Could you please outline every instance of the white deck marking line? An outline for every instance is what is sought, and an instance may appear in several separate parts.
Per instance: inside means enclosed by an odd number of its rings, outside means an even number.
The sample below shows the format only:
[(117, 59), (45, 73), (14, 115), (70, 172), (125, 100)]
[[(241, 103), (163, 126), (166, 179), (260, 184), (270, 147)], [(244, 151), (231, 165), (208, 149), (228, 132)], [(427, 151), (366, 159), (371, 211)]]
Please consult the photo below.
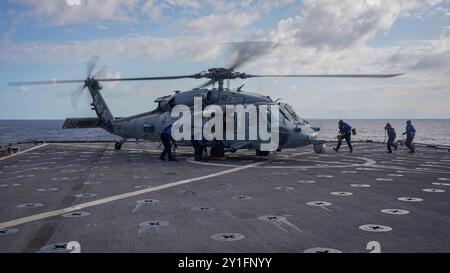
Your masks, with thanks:
[(407, 171), (411, 173), (423, 174), (430, 173), (446, 174), (450, 174), (450, 172), (449, 171), (437, 170), (422, 170), (412, 169), (395, 166), (376, 165), (374, 165), (374, 167), (383, 169), (387, 169), (403, 171)]
[(2, 157), (1, 156), (0, 161), (8, 159), (20, 154), (23, 154), (36, 149), (41, 148), (48, 145), (47, 143), (40, 145), (29, 149), (18, 152), (6, 157)]
[[(320, 162), (325, 162), (331, 164), (346, 164), (344, 165), (337, 165), (317, 166), (307, 165), (285, 166), (253, 166), (257, 168), (274, 169), (310, 169), (333, 168), (343, 168), (360, 167), (364, 167), (375, 166), (376, 161), (368, 158), (360, 157), (351, 157), (365, 161), (364, 163), (350, 164), (337, 162), (325, 161)], [(204, 165), (213, 166), (230, 167), (236, 165), (230, 164), (216, 163), (196, 161), (192, 160), (192, 157), (189, 157), (185, 160), (190, 163)], [(264, 162), (276, 160), (282, 160), (280, 159), (270, 159)], [(320, 161), (310, 160), (313, 162), (318, 162)], [(295, 160), (290, 160), (293, 161)]]
[(67, 208), (51, 211), (41, 213), (0, 223), (0, 229), (9, 228), (23, 224), (56, 216), (90, 207), (96, 206), (107, 203), (132, 197), (169, 188), (194, 182), (228, 174), (236, 172), (259, 165), (266, 162), (259, 162), (230, 169), (198, 177), (181, 180), (158, 186), (154, 187), (131, 192), (116, 195), (101, 199), (75, 205)]

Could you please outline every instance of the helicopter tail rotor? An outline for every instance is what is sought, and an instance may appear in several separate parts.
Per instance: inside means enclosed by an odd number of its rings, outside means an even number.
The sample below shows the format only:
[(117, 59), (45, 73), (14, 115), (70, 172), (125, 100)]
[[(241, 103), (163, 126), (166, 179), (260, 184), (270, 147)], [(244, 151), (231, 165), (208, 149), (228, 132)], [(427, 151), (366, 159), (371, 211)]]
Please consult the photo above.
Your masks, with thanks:
[[(71, 103), (74, 110), (77, 110), (80, 100), (84, 90), (86, 87), (86, 83), (84, 83), (84, 84), (78, 87), (73, 91), (71, 92), (70, 97)], [(86, 65), (86, 79), (91, 78), (100, 58), (98, 57), (100, 56), (92, 56)], [(96, 73), (98, 74), (100, 71)]]
[[(40, 81), (36, 81), (14, 82), (7, 83), (11, 86), (23, 86), (46, 85), (55, 85), (59, 84), (78, 83), (83, 83), (70, 93), (70, 97), (71, 103), (73, 108), (76, 110), (84, 90), (86, 87), (86, 83), (87, 79), (91, 78), (93, 77), (93, 73), (95, 69), (100, 58), (96, 56), (91, 57), (86, 66), (86, 80), (61, 80)], [(96, 75), (101, 75), (105, 74), (106, 66), (105, 66), (96, 73)]]
[(73, 109), (77, 110), (81, 97), (85, 88), (85, 86), (79, 86), (78, 88), (71, 92), (70, 96), (71, 102)]
[(86, 66), (86, 78), (90, 78), (92, 75), (95, 68), (96, 67), (99, 60), (99, 56), (92, 56), (88, 62)]

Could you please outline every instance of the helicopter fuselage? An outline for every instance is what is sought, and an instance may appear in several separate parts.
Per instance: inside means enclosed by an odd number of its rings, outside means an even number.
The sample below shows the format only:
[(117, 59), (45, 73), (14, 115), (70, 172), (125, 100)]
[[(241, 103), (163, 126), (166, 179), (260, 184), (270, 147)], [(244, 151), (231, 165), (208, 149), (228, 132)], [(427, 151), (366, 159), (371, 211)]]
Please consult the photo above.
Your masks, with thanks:
[[(208, 128), (214, 136), (228, 126), (227, 133), (245, 135), (255, 132), (254, 127), (258, 128), (259, 139), (247, 138), (226, 139), (208, 138), (210, 134), (207, 130), (206, 140), (212, 142), (215, 147), (219, 145), (229, 148), (233, 151), (240, 149), (256, 149), (257, 154), (268, 154), (275, 145), (276, 150), (299, 147), (313, 144), (315, 153), (323, 153), (325, 148), (323, 142), (317, 139), (318, 128), (311, 127), (309, 123), (298, 116), (289, 104), (274, 102), (270, 97), (242, 91), (243, 85), (235, 90), (224, 88), (224, 82), (236, 79), (284, 77), (285, 78), (321, 77), (336, 78), (388, 78), (402, 75), (402, 73), (380, 74), (274, 74), (250, 74), (234, 71), (240, 66), (257, 56), (265, 53), (274, 46), (266, 43), (244, 43), (236, 48), (238, 55), (229, 68), (217, 67), (198, 73), (187, 75), (125, 78), (99, 78), (92, 76), (98, 58), (92, 58), (87, 67), (87, 78), (83, 80), (66, 80), (11, 82), (12, 86), (44, 85), (60, 83), (68, 84), (83, 83), (79, 92), (71, 93), (74, 107), (83, 90), (87, 87), (93, 99), (92, 105), (98, 118), (68, 118), (64, 123), (63, 128), (91, 128), (100, 127), (113, 134), (120, 136), (124, 139), (117, 143), (115, 148), (119, 149), (127, 138), (131, 138), (158, 141), (160, 137), (160, 133), (170, 125), (175, 124), (179, 120), (174, 120), (172, 110), (180, 106), (190, 112), (199, 96), (203, 100), (199, 111), (194, 108), (194, 121), (201, 111), (201, 122), (209, 116), (212, 125)], [(177, 91), (172, 95), (161, 97), (156, 100), (158, 107), (152, 111), (124, 118), (114, 118), (99, 91), (103, 88), (99, 82), (136, 81), (175, 80), (178, 79), (209, 79), (201, 87), (183, 92)], [(210, 106), (226, 107), (232, 105), (246, 107), (252, 105), (258, 108), (258, 125), (254, 126), (253, 120), (256, 119), (252, 111), (248, 113), (250, 126), (241, 127), (230, 133), (230, 127), (228, 122), (224, 122), (227, 126), (221, 126), (222, 121), (217, 118), (218, 110), (204, 115), (204, 110)], [(194, 127), (194, 134), (189, 139), (190, 133), (185, 135), (191, 128), (183, 126), (183, 137), (178, 139), (179, 145), (191, 145), (191, 139), (203, 140), (205, 130), (200, 132)], [(268, 140), (260, 134), (267, 136), (261, 128), (267, 127), (270, 119), (270, 148), (263, 141)], [(270, 108), (270, 118), (259, 111)], [(202, 88), (217, 83), (219, 88), (208, 89)], [(266, 126), (260, 126), (261, 118)], [(172, 133), (177, 133), (172, 126)], [(277, 110), (273, 111), (273, 105)], [(243, 119), (247, 119), (246, 113)], [(273, 143), (274, 135), (276, 139)]]
[[(194, 108), (194, 98), (202, 97), (203, 106), (212, 105), (217, 105), (221, 107), (228, 105), (242, 105), (245, 107), (249, 105), (254, 105), (258, 107), (262, 105), (278, 105), (279, 109), (279, 144), (278, 149), (300, 147), (312, 144), (317, 144), (321, 142), (317, 140), (317, 128), (311, 127), (308, 122), (300, 118), (295, 112), (291, 106), (285, 103), (274, 102), (268, 97), (247, 92), (233, 91), (227, 89), (223, 90), (211, 89), (195, 89), (190, 91), (180, 92), (175, 92), (174, 95), (162, 97), (157, 99), (158, 106), (155, 110), (137, 115), (124, 118), (119, 118), (115, 119), (111, 127), (107, 130), (111, 133), (123, 137), (124, 139), (129, 138), (141, 139), (153, 141), (159, 141), (161, 132), (169, 125), (173, 124), (178, 118), (171, 116), (171, 110), (177, 105), (185, 105), (191, 108)], [(234, 139), (225, 139), (221, 142), (225, 147), (235, 149), (259, 149), (262, 141), (251, 139)], [(178, 140), (177, 145), (184, 146), (191, 145), (190, 139)], [(247, 123), (244, 130), (250, 130)], [(208, 119), (203, 118), (203, 123)]]

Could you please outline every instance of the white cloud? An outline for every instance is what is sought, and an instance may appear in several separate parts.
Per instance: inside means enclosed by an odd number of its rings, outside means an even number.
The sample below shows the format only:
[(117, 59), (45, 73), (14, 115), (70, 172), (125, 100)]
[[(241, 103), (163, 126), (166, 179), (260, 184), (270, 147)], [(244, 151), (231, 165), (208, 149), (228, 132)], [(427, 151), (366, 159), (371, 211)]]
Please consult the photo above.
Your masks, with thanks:
[(278, 73), (282, 74), (293, 73), (368, 73), (407, 72), (411, 69), (417, 70), (421, 69), (421, 73), (444, 73), (448, 71), (450, 44), (450, 31), (444, 30), (439, 39), (426, 41), (412, 41), (376, 47), (370, 46), (369, 42), (377, 33), (389, 31), (399, 17), (409, 15), (419, 10), (424, 13), (435, 8), (442, 1), (405, 1), (401, 0), (391, 1), (380, 0), (360, 1), (347, 0), (323, 1), (306, 0), (301, 7), (300, 15), (292, 18), (288, 18), (280, 21), (276, 30), (271, 33), (269, 40), (280, 45), (268, 56), (253, 64), (251, 68), (257, 69), (263, 73)]
[(106, 26), (101, 24), (97, 24), (96, 27), (97, 29), (101, 30), (105, 30), (110, 29)]
[[(275, 8), (295, 3), (295, 0), (275, 0), (271, 1), (263, 0), (232, 1), (224, 0), (70, 0), (42, 0), (38, 1), (32, 0), (9, 0), (14, 6), (25, 8), (25, 14), (29, 17), (38, 19), (40, 23), (44, 25), (61, 26), (84, 23), (91, 21), (121, 21), (132, 22), (140, 19), (143, 14), (153, 20), (159, 20), (167, 16), (171, 21), (174, 13), (191, 18), (196, 18), (213, 14), (219, 15), (224, 13), (237, 14), (244, 12), (250, 12), (254, 14), (265, 12), (270, 12)], [(80, 2), (80, 5), (73, 5), (71, 1)]]
[[(224, 13), (215, 13), (190, 20), (185, 23), (185, 28), (191, 31), (191, 34), (165, 37), (139, 35), (116, 38), (107, 38), (78, 42), (62, 42), (58, 43), (36, 42), (13, 43), (5, 40), (0, 42), (0, 60), (7, 61), (75, 62), (85, 62), (87, 58), (96, 54), (111, 60), (122, 58), (157, 60), (181, 58), (190, 61), (202, 61), (215, 59), (224, 47), (224, 43), (236, 41), (252, 41), (264, 39), (281, 44), (275, 51), (250, 67), (266, 73), (352, 73), (405, 71), (410, 68), (425, 69), (432, 67), (445, 67), (450, 49), (450, 30), (445, 30), (438, 41), (419, 41), (380, 47), (372, 47), (367, 44), (370, 38), (380, 31), (389, 31), (397, 18), (420, 9), (424, 11), (440, 1), (398, 0), (394, 1), (378, 0), (356, 1), (352, 0), (326, 1), (304, 0), (299, 16), (280, 21), (276, 30), (267, 37), (261, 36), (262, 32), (245, 29), (260, 17), (260, 13), (253, 10), (253, 6), (260, 4), (265, 7), (292, 4), (290, 0), (279, 0), (264, 5), (259, 1), (229, 2), (235, 10)], [(157, 4), (169, 7), (181, 7), (201, 10), (200, 1), (175, 0), (159, 1), (146, 0), (145, 4)], [(137, 0), (118, 1), (110, 0), (110, 11), (106, 14), (117, 14), (121, 8), (131, 8), (137, 4)], [(24, 4), (37, 3), (30, 0), (12, 0)], [(236, 11), (250, 7), (251, 12)], [(56, 1), (47, 0), (46, 3), (56, 3)], [(101, 0), (88, 2), (101, 3)]]
[(109, 38), (79, 42), (54, 43), (42, 42), (32, 42), (14, 43), (7, 41), (0, 41), (0, 60), (8, 62), (26, 62), (59, 63), (86, 62), (92, 55), (100, 55), (103, 59), (116, 60), (119, 58), (130, 59), (165, 60), (165, 59), (182, 58), (189, 61), (195, 61), (208, 60), (213, 58), (219, 54), (224, 41), (230, 41), (223, 36), (216, 37), (215, 43), (210, 43), (210, 37), (202, 36), (180, 36), (167, 38), (138, 35), (136, 36), (120, 38)]
[(450, 28), (446, 28), (442, 33), (440, 39), (436, 41), (429, 42), (429, 47), (425, 47), (420, 53), (422, 53), (421, 56), (413, 67), (413, 69), (422, 70), (430, 70), (428, 69), (436, 70), (438, 69), (445, 73), (449, 74), (450, 70)]
[(70, 24), (85, 23), (91, 21), (104, 20), (125, 21), (129, 21), (133, 19), (132, 12), (136, 7), (139, 1), (140, 0), (97, 0), (93, 1), (89, 0), (82, 0), (80, 5), (69, 5), (66, 1), (60, 0), (43, 0), (39, 1), (31, 0), (11, 0), (11, 3), (27, 8), (25, 14), (30, 17), (39, 19), (43, 25), (49, 25), (62, 26)]
[[(165, 16), (165, 13), (172, 12), (176, 9), (182, 10), (184, 14), (196, 14), (197, 11), (202, 10), (206, 10), (205, 7), (207, 4), (209, 7), (209, 3), (203, 0), (145, 0), (144, 5), (143, 3), (142, 11), (146, 14), (153, 20), (158, 20)], [(213, 1), (219, 2), (218, 0)]]
[[(281, 20), (274, 31), (267, 35), (267, 29), (257, 29), (258, 25), (253, 23), (263, 19), (276, 5), (293, 5), (291, 1), (239, 1), (235, 2), (207, 1), (206, 8), (197, 1), (149, 1), (139, 2), (147, 7), (141, 12), (156, 20), (168, 15), (175, 9), (187, 10), (187, 14), (197, 15), (172, 19), (191, 32), (187, 34), (169, 34), (165, 36), (137, 35), (76, 42), (29, 42), (13, 43), (6, 40), (0, 42), (0, 61), (11, 62), (52, 62), (65, 63), (78, 62), (85, 63), (89, 57), (96, 54), (113, 62), (119, 58), (124, 59), (157, 60), (178, 59), (182, 61), (210, 61), (219, 56), (227, 42), (265, 40), (280, 44), (271, 53), (247, 65), (241, 72), (278, 74), (299, 73), (371, 73), (408, 72), (405, 76), (395, 79), (374, 81), (356, 80), (341, 82), (316, 79), (313, 85), (301, 86), (293, 92), (284, 93), (285, 80), (258, 86), (257, 90), (274, 98), (281, 97), (303, 110), (300, 113), (329, 116), (331, 112), (363, 117), (368, 117), (381, 113), (400, 113), (404, 116), (423, 113), (430, 116), (448, 115), (450, 75), (450, 29), (444, 29), (441, 36), (433, 40), (412, 40), (381, 46), (371, 46), (370, 40), (381, 33), (387, 35), (398, 19), (404, 16), (420, 17), (437, 12), (444, 13), (437, 5), (440, 1), (369, 0), (365, 1), (344, 0), (336, 1), (319, 1), (305, 0), (299, 8), (299, 15)], [(145, 90), (157, 89), (162, 96), (166, 90), (185, 88), (190, 85), (180, 81), (142, 84), (140, 89)], [(67, 24), (78, 21), (70, 17), (62, 19), (54, 12), (36, 12), (43, 20), (53, 24)], [(127, 11), (134, 8), (125, 1), (123, 6), (114, 6), (105, 18), (127, 20)], [(94, 19), (94, 15), (86, 14), (79, 22)], [(298, 92), (313, 90), (308, 96), (300, 96)], [(117, 92), (110, 96), (119, 96), (123, 93)], [(401, 102), (399, 108), (395, 110), (397, 102)], [(109, 75), (116, 78), (121, 74)], [(386, 102), (386, 97), (394, 100)]]
[(286, 19), (279, 22), (277, 30), (272, 33), (272, 38), (275, 42), (292, 43), (302, 46), (321, 49), (332, 50), (345, 49), (362, 46), (376, 34), (382, 31), (388, 31), (397, 19), (402, 15), (406, 15), (413, 11), (423, 7), (427, 7), (439, 4), (439, 0), (430, 1), (398, 0), (370, 0), (365, 1), (343, 0), (331, 0), (325, 1), (309, 0), (305, 0), (302, 7), (300, 15), (293, 18)]
[(161, 18), (164, 9), (168, 8), (168, 6), (164, 3), (160, 3), (155, 0), (147, 0), (142, 8), (142, 11), (147, 14), (153, 20), (157, 20)]
[(186, 29), (190, 31), (199, 32), (203, 33), (208, 34), (212, 32), (240, 30), (242, 28), (247, 26), (259, 18), (257, 14), (241, 13), (234, 13), (232, 12), (224, 14), (213, 14), (193, 20), (186, 24)]

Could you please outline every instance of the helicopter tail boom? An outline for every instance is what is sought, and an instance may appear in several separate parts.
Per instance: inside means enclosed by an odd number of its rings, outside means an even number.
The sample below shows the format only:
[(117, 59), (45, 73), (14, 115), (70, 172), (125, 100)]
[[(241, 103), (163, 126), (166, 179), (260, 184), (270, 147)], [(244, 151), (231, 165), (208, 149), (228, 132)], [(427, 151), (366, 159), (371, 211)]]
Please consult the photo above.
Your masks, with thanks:
[(111, 132), (113, 130), (113, 126), (114, 118), (105, 101), (100, 93), (101, 87), (100, 83), (92, 78), (86, 80), (86, 84), (92, 97), (93, 101), (91, 104), (92, 108), (96, 113), (100, 123), (105, 129)]
[(64, 123), (62, 128), (65, 129), (85, 128), (96, 128), (101, 127), (101, 123), (99, 118), (67, 118)]

